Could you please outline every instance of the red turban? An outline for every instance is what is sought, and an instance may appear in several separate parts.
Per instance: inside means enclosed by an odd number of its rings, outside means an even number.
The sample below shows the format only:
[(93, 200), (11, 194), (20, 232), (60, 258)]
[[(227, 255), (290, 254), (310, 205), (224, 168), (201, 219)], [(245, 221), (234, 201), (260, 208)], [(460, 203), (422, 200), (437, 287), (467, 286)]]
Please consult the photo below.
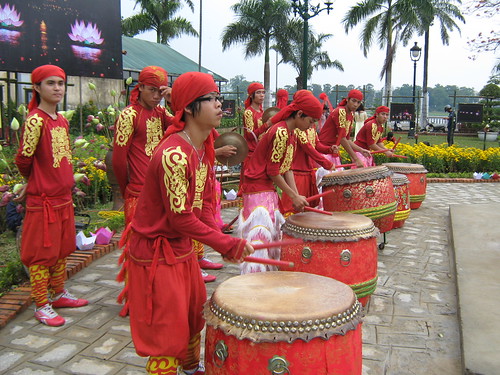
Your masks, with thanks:
[[(172, 88), (170, 108), (174, 111), (174, 116), (172, 124), (167, 129), (165, 133), (165, 137), (183, 130), (186, 123), (182, 120), (185, 108), (198, 98), (213, 92), (219, 92), (217, 85), (215, 83), (212, 75), (206, 73), (196, 72), (188, 72), (179, 76), (174, 82)], [(214, 142), (214, 133), (212, 132), (204, 142), (206, 154), (213, 165), (215, 157)]]
[(374, 115), (368, 118), (364, 121), (365, 124), (375, 119), (377, 114), (384, 112), (389, 113), (390, 111), (390, 109), (386, 106), (378, 106), (376, 110)]
[(142, 69), (139, 75), (138, 83), (131, 92), (130, 97), (130, 103), (135, 104), (138, 102), (139, 94), (139, 86), (142, 84), (155, 87), (167, 86), (168, 82), (168, 74), (163, 68), (156, 66), (149, 66)]
[(319, 97), (323, 102), (323, 106), (326, 101), (327, 104), (330, 112), (334, 111), (333, 110), (333, 107), (326, 93), (321, 93), (319, 96)]
[(245, 109), (248, 108), (251, 104), (251, 98), (254, 93), (258, 90), (263, 90), (265, 89), (263, 85), (261, 83), (255, 82), (249, 85), (247, 89), (248, 96), (244, 103), (245, 107)]
[[(44, 80), (50, 77), (54, 76), (62, 78), (64, 80), (66, 80), (66, 75), (63, 69), (57, 66), (53, 65), (42, 65), (33, 70), (31, 74), (31, 82), (34, 84), (39, 84)], [(39, 98), (38, 94), (34, 88), (32, 90), (32, 98), (28, 106), (28, 110), (31, 111), (37, 107), (39, 103)]]
[[(347, 98), (353, 98), (362, 101), (363, 99), (363, 94), (360, 90), (354, 89), (353, 89), (349, 91)], [(344, 106), (347, 104), (347, 100), (345, 97), (339, 104), (339, 106)]]
[(293, 96), (293, 100), (295, 100), (302, 95), (306, 94), (308, 95), (312, 95), (312, 92), (309, 90), (303, 89), (299, 89), (301, 90), (296, 91)]
[(303, 111), (305, 115), (312, 117), (314, 119), (319, 119), (323, 112), (323, 108), (321, 104), (318, 99), (311, 94), (306, 94), (302, 93), (300, 94), (295, 96), (295, 97), (291, 104), (280, 110), (276, 115), (272, 117), (271, 122), (274, 124), (287, 119), (292, 113), (299, 110)]
[(386, 106), (380, 106), (376, 108), (375, 114), (377, 114), (383, 112), (389, 113), (390, 111), (390, 109)]
[(289, 95), (287, 90), (283, 89), (281, 89), (277, 91), (276, 98), (277, 98), (276, 103), (276, 107), (282, 109), (286, 106), (288, 105), (288, 99)]

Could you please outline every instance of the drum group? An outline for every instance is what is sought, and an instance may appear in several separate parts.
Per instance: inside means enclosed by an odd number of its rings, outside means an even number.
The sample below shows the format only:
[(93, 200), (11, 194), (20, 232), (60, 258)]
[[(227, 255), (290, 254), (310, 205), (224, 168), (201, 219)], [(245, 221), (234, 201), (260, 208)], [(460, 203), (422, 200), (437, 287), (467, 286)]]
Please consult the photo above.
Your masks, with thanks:
[(425, 198), (427, 172), (422, 165), (405, 163), (387, 163), (379, 166), (347, 170), (326, 175), (321, 182), (323, 192), (332, 191), (323, 197), (323, 209), (334, 214), (326, 215), (314, 212), (305, 212), (289, 216), (282, 228), (283, 239), (302, 239), (303, 243), (281, 247), (281, 260), (293, 262), (294, 268), (279, 268), (284, 271), (247, 274), (229, 279), (218, 287), (205, 307), (207, 326), (205, 351), (206, 373), (219, 375), (240, 374), (362, 374), (362, 354), (361, 319), (366, 305), (377, 284), (378, 235), (403, 226), (412, 209), (418, 209)]

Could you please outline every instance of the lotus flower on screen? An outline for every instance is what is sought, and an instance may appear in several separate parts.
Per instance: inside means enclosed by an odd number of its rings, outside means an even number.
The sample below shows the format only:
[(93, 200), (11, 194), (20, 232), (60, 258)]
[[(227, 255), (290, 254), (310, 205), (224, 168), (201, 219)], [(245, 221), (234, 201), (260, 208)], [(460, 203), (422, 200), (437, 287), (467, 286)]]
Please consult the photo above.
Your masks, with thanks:
[(8, 4), (4, 4), (6, 5), (2, 8), (0, 5), (0, 25), (3, 26), (13, 26), (17, 27), (21, 26), (24, 22), (25, 21), (20, 20), (20, 14), (16, 11), (15, 6), (11, 6)]
[(71, 27), (71, 33), (67, 33), (71, 40), (89, 45), (98, 45), (102, 44), (104, 40), (101, 36), (101, 31), (96, 27), (98, 26), (92, 23), (93, 22), (86, 23), (83, 21), (76, 20), (74, 24)]

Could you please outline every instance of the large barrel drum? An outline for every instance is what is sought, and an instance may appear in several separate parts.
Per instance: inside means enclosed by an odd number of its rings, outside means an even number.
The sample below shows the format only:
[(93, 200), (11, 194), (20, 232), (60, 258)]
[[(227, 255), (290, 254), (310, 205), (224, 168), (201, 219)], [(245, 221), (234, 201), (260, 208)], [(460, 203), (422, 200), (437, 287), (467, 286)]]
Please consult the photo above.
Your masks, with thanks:
[(300, 271), (330, 277), (351, 286), (360, 302), (365, 306), (377, 285), (377, 267), (378, 255), (376, 238), (379, 232), (372, 220), (365, 216), (348, 213), (335, 213), (331, 216), (310, 212), (306, 212), (289, 216), (282, 227), (283, 239), (300, 238), (304, 240), (304, 244), (287, 245), (281, 247), (281, 260), (294, 262), (294, 268), (280, 267), (284, 271)]
[(426, 195), (427, 177), (427, 171), (424, 166), (419, 164), (403, 163), (384, 163), (383, 165), (387, 167), (395, 173), (398, 173), (406, 175), (410, 182), (409, 190), (410, 192), (410, 207), (413, 211), (413, 209), (418, 209), (421, 205), (424, 200)]
[(333, 375), (362, 374), (362, 354), (361, 323), (362, 307), (351, 288), (345, 284), (327, 277), (297, 272), (272, 272), (246, 274), (228, 279), (218, 286), (205, 307), (204, 312), (207, 323), (205, 350), (206, 374), (215, 375), (256, 374), (298, 374)]
[(321, 183), (324, 192), (332, 189), (332, 193), (323, 197), (323, 206), (326, 211), (339, 212), (347, 212), (364, 215), (371, 218), (382, 234), (392, 229), (397, 203), (395, 199), (394, 190), (390, 176), (392, 173), (386, 166), (374, 166), (341, 171), (324, 176)]

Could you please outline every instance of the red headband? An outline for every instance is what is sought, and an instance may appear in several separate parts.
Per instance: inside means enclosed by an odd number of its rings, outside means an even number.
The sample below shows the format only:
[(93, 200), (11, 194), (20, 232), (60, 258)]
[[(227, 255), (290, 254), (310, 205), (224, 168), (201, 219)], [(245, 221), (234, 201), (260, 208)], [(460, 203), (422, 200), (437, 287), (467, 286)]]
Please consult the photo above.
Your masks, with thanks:
[[(212, 92), (219, 92), (218, 88), (214, 81), (212, 75), (206, 73), (196, 72), (188, 72), (179, 76), (173, 83), (171, 97), (171, 108), (175, 113), (172, 124), (167, 129), (165, 133), (165, 137), (183, 130), (186, 123), (182, 120), (185, 108), (198, 98)], [(215, 157), (213, 131), (205, 141), (205, 151), (212, 165)]]
[(363, 99), (363, 93), (359, 90), (355, 89), (351, 89), (348, 94), (348, 98), (353, 98), (362, 101)]
[[(54, 76), (62, 78), (64, 80), (66, 80), (66, 75), (63, 69), (57, 66), (53, 65), (42, 65), (33, 70), (31, 74), (31, 82), (34, 84), (39, 84), (44, 80), (50, 77)], [(34, 88), (32, 90), (32, 98), (28, 106), (28, 110), (30, 111), (36, 108), (39, 103), (38, 98), (38, 94)]]
[(289, 95), (287, 90), (283, 89), (281, 89), (277, 91), (276, 98), (277, 98), (276, 103), (276, 107), (277, 107), (281, 109), (288, 105), (288, 99)]
[(377, 108), (375, 112), (375, 114), (380, 114), (378, 113), (384, 112), (389, 113), (390, 111), (390, 109), (386, 106), (381, 106), (377, 107)]
[(131, 92), (130, 97), (130, 103), (135, 104), (138, 102), (139, 94), (139, 86), (142, 84), (155, 87), (167, 86), (168, 82), (168, 74), (163, 68), (156, 66), (148, 66), (143, 69), (139, 74), (138, 83)]
[(324, 93), (324, 92), (320, 94), (319, 97), (323, 102), (323, 106), (326, 101), (327, 104), (330, 112), (334, 111), (333, 110), (333, 107), (326, 93)]
[(249, 85), (247, 89), (248, 96), (244, 103), (245, 107), (245, 109), (248, 108), (251, 104), (251, 98), (254, 93), (258, 90), (263, 90), (265, 89), (263, 85), (261, 83), (255, 82)]
[(279, 111), (276, 115), (272, 117), (271, 122), (275, 124), (286, 119), (294, 112), (299, 110), (303, 111), (305, 115), (309, 116), (315, 119), (319, 119), (323, 112), (323, 108), (321, 104), (318, 99), (311, 94), (303, 94), (296, 95), (292, 103)]

